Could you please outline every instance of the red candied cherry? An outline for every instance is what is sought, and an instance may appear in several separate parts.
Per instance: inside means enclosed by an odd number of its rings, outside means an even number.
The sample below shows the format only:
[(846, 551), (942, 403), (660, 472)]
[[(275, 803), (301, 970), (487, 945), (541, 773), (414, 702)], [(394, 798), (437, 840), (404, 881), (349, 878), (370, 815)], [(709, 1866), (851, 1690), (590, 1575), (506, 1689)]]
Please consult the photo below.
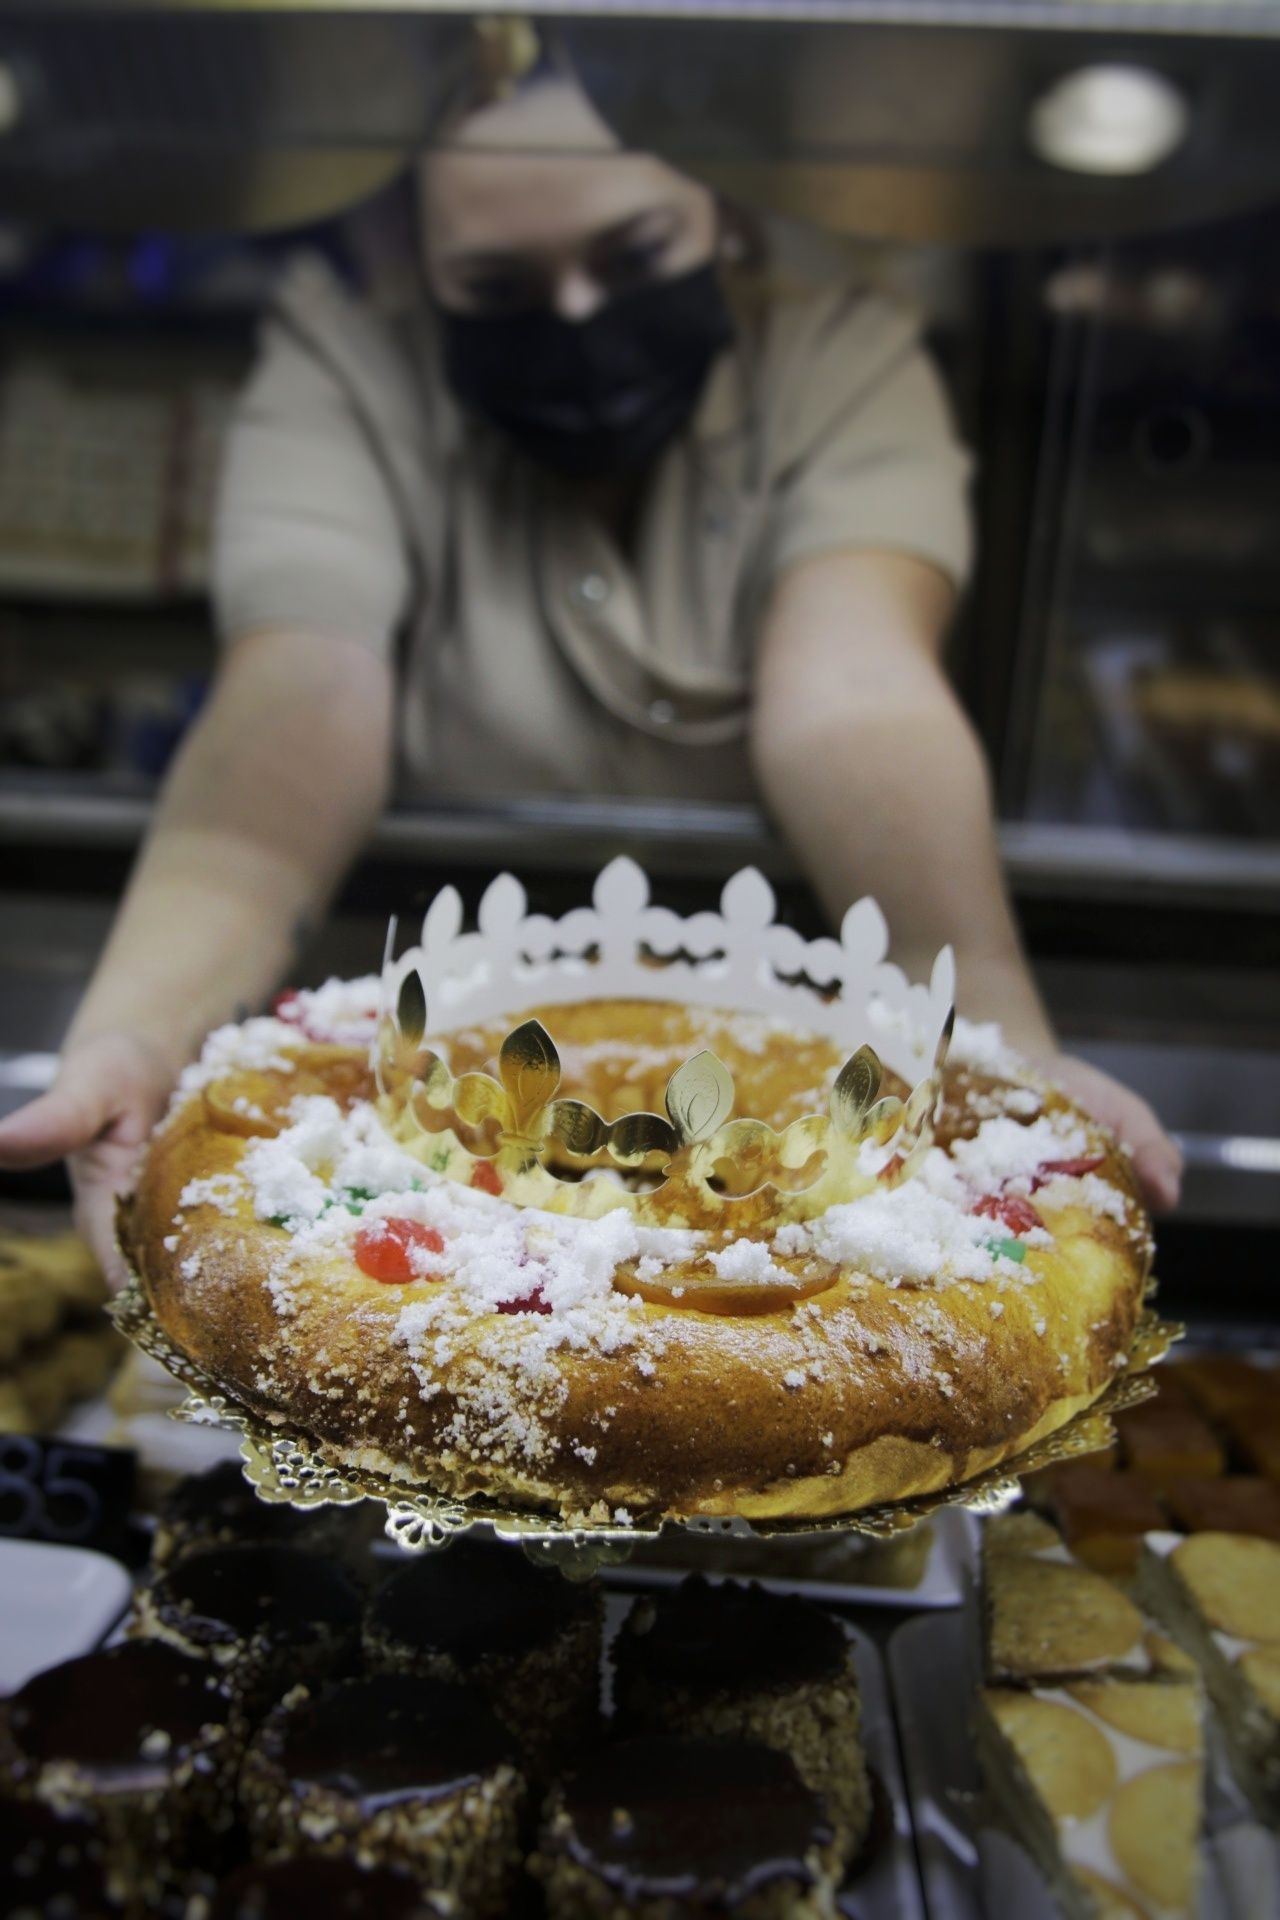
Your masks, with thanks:
[(476, 1160), (470, 1176), (470, 1185), (475, 1189), (497, 1196), (503, 1192), (502, 1178), (496, 1167), (488, 1160)]
[(1080, 1177), (1095, 1171), (1104, 1164), (1104, 1155), (1078, 1157), (1045, 1162), (1040, 1165), (1031, 1181), (1031, 1191), (1034, 1192), (1055, 1176)]
[(306, 1017), (300, 993), (294, 989), (287, 989), (275, 997), (271, 1004), (271, 1013), (283, 1023), (297, 1027), (308, 1040), (318, 1044), (324, 1044), (326, 1036), (310, 1024)]
[(1000, 1222), (1016, 1237), (1043, 1226), (1042, 1218), (1028, 1199), (1016, 1194), (993, 1194), (984, 1195), (972, 1209), (972, 1214)]
[(502, 1314), (512, 1314), (530, 1312), (547, 1316), (553, 1312), (553, 1307), (544, 1295), (540, 1284), (535, 1284), (531, 1290), (526, 1293), (498, 1303), (497, 1311)]
[(366, 1275), (384, 1283), (400, 1283), (428, 1277), (419, 1271), (421, 1253), (441, 1254), (444, 1248), (443, 1240), (438, 1231), (416, 1220), (398, 1217), (366, 1222), (356, 1235), (355, 1254), (357, 1264)]

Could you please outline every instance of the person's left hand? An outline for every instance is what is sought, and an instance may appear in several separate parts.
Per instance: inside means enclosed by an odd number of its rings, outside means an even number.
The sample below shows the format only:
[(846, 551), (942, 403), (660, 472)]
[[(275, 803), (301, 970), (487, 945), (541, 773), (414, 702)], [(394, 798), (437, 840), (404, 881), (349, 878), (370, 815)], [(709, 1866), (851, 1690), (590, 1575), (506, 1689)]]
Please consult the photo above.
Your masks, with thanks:
[(1184, 1158), (1148, 1103), (1132, 1090), (1088, 1062), (1068, 1054), (1060, 1053), (1036, 1062), (1040, 1069), (1093, 1117), (1114, 1132), (1131, 1158), (1145, 1202), (1154, 1210), (1167, 1211), (1176, 1206), (1180, 1192)]

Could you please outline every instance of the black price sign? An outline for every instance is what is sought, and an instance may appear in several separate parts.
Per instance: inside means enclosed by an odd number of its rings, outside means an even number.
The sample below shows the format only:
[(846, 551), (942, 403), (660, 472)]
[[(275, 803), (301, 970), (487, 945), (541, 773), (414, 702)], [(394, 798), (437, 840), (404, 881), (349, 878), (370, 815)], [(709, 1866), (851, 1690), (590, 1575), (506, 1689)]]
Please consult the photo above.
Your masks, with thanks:
[(0, 1434), (0, 1536), (101, 1548), (110, 1552), (126, 1530), (134, 1483), (135, 1459), (130, 1451), (14, 1434)]

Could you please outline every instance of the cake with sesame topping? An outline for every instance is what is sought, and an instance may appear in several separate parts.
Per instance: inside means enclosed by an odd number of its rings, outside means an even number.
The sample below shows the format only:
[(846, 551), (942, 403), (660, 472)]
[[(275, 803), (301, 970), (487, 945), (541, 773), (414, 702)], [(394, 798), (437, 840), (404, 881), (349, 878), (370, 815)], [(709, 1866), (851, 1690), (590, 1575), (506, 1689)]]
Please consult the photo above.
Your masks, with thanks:
[(275, 1708), (249, 1746), (238, 1787), (257, 1856), (272, 1859), (296, 1852), (408, 1872), (432, 1890), (446, 1913), (480, 1919), (507, 1915), (521, 1864), (518, 1838), (526, 1786), (513, 1761), (514, 1743), (479, 1695), (464, 1686), (425, 1677), (380, 1675), (340, 1682), (313, 1694), (298, 1686)]
[(737, 1737), (758, 1741), (787, 1753), (806, 1786), (821, 1795), (842, 1856), (854, 1857), (867, 1835), (872, 1811), (872, 1790), (861, 1739), (861, 1703), (851, 1641), (839, 1622), (806, 1599), (733, 1582), (711, 1583), (695, 1575), (675, 1589), (636, 1599), (614, 1642), (614, 1693), (619, 1723), (632, 1732), (666, 1732), (712, 1738)]
[(408, 1556), (373, 1595), (365, 1612), (363, 1646), (368, 1670), (463, 1681), (480, 1694), (511, 1733), (529, 1778), (547, 1780), (599, 1732), (603, 1605), (599, 1583), (566, 1581), (554, 1568), (538, 1566), (511, 1545), (465, 1538), (452, 1543), (447, 1552)]
[(363, 1597), (353, 1580), (325, 1555), (296, 1547), (258, 1544), (208, 1548), (186, 1555), (139, 1588), (128, 1627), (131, 1637), (161, 1641), (210, 1666), (224, 1684), (239, 1715), (256, 1721), (293, 1684), (317, 1682), (352, 1670), (358, 1649)]
[[(769, 1187), (722, 1206), (715, 1186), (738, 1171), (721, 1161), (669, 1211), (611, 1203), (654, 1160), (652, 1128), (616, 1159), (531, 1205), (507, 1169), (524, 1137), (508, 1112), (497, 1157), (482, 1157), (495, 1086), (513, 1039), (553, 1030), (565, 1088), (556, 1140), (574, 1144), (582, 1113), (607, 1129), (658, 1116), (685, 1064), (714, 1054), (742, 1113), (784, 1143), (857, 1067), (830, 1035), (766, 1014), (658, 998), (560, 1000), (422, 1040), (407, 1105), (389, 1106), (378, 1047), (380, 982), (374, 977), (295, 996), (273, 1015), (215, 1032), (182, 1083), (119, 1220), (122, 1245), (166, 1334), (220, 1387), (266, 1420), (306, 1431), (327, 1459), (408, 1485), (619, 1526), (698, 1514), (818, 1520), (949, 1488), (1010, 1459), (1093, 1403), (1128, 1362), (1152, 1247), (1128, 1163), (1113, 1139), (1003, 1048), (996, 1031), (957, 1022), (928, 1133), (913, 1146), (908, 1179), (893, 1147), (868, 1136), (857, 1149), (860, 1191), (806, 1211), (792, 1206), (786, 1164)], [(871, 1117), (911, 1089), (890, 1069)], [(446, 1049), (454, 1078), (442, 1093), (437, 1067)]]
[(623, 1916), (735, 1915), (744, 1920), (834, 1920), (835, 1840), (821, 1797), (803, 1782), (788, 1756), (765, 1744), (738, 1738), (712, 1739), (658, 1735), (626, 1740), (599, 1750), (561, 1781), (549, 1801), (532, 1869), (544, 1886), (549, 1920), (623, 1920)]

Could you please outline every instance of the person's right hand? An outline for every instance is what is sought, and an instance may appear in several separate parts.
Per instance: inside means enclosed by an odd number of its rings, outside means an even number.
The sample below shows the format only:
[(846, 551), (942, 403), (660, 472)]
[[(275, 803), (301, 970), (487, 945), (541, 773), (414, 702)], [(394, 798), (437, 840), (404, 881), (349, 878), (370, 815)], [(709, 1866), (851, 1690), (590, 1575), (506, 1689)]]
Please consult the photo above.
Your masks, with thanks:
[(116, 1241), (114, 1218), (117, 1196), (130, 1190), (142, 1147), (165, 1108), (175, 1075), (159, 1049), (134, 1034), (104, 1033), (74, 1044), (64, 1053), (54, 1086), (0, 1123), (0, 1168), (33, 1168), (65, 1156), (74, 1192), (76, 1225), (96, 1255), (112, 1293), (123, 1285), (127, 1274)]

